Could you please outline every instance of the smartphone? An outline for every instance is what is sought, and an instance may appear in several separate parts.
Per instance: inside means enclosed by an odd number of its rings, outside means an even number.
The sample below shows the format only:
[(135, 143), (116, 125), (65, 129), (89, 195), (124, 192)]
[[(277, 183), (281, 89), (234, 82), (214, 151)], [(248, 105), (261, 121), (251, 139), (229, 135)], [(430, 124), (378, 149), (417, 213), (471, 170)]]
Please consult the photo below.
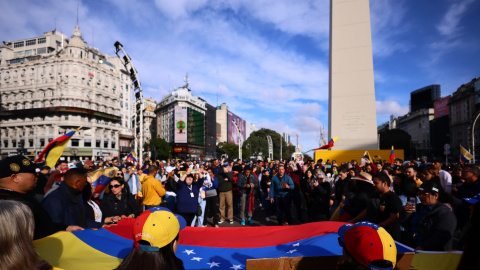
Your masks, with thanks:
[(415, 212), (416, 210), (416, 199), (415, 197), (411, 197), (409, 201), (409, 203), (413, 208), (413, 210), (411, 211)]

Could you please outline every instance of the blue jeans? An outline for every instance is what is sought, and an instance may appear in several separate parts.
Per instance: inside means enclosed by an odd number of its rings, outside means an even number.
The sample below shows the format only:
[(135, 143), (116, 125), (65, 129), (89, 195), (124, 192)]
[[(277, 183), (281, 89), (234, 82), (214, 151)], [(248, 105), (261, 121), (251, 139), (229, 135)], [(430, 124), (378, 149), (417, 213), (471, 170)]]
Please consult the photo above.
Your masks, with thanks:
[(200, 216), (195, 216), (191, 224), (191, 227), (195, 227), (196, 222), (198, 219), (198, 224), (199, 226), (203, 226), (203, 222), (205, 213), (206, 201), (205, 199), (202, 199), (199, 195), (198, 200), (198, 201), (202, 210), (202, 215)]

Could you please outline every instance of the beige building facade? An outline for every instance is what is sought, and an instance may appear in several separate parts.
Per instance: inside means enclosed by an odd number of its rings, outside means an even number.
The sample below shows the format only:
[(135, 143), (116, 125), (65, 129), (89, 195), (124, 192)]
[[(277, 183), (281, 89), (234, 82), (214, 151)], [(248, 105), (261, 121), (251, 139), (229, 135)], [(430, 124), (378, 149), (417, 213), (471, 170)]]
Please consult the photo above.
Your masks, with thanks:
[(65, 35), (57, 31), (46, 32), (43, 36), (10, 42), (4, 42), (0, 49), (0, 94), (1, 118), (0, 122), (1, 146), (0, 151), (3, 156), (16, 154), (20, 144), (23, 144), (28, 155), (32, 157), (37, 156), (49, 142), (69, 131), (82, 127), (69, 142), (63, 156), (69, 159), (75, 155), (77, 159), (114, 157), (120, 154), (119, 136), (123, 135), (132, 139), (132, 82), (117, 58), (101, 53), (97, 48), (91, 47), (83, 40), (81, 31), (77, 26), (73, 31), (70, 39)]

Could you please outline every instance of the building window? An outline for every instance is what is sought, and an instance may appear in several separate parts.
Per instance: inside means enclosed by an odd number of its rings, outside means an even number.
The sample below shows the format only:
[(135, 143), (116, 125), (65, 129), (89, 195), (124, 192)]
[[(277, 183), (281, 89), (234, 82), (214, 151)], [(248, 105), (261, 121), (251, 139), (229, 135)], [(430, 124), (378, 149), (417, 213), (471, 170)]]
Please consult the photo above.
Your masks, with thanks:
[(12, 147), (16, 147), (16, 140), (12, 140)]
[(8, 140), (4, 140), (4, 147), (7, 148), (8, 146)]
[(33, 40), (27, 40), (26, 42), (26, 46), (36, 45), (36, 39), (31, 39)]
[(71, 139), (71, 146), (74, 147), (74, 146), (78, 147), (79, 145), (79, 139)]
[(45, 139), (41, 138), (40, 141), (40, 147), (44, 147), (45, 145)]
[(29, 139), (29, 147), (33, 147), (34, 142), (33, 139)]
[(108, 141), (104, 141), (104, 148), (108, 148), (109, 141), (108, 143)]
[(53, 142), (53, 138), (49, 138), (48, 140), (49, 144), (52, 140)]
[(42, 37), (44, 38), (38, 38), (38, 44), (42, 44), (46, 43), (46, 37)]
[(111, 148), (114, 149), (115, 149), (115, 141), (112, 141), (112, 145)]
[(20, 41), (22, 42), (15, 42), (14, 44), (14, 48), (24, 47), (24, 41)]
[(37, 50), (37, 54), (45, 54), (46, 52), (46, 47), (42, 47), (44, 48), (38, 48)]
[(91, 147), (91, 139), (85, 139), (84, 142), (84, 147)]
[(100, 148), (101, 142), (101, 140), (96, 140), (96, 147), (99, 148)]

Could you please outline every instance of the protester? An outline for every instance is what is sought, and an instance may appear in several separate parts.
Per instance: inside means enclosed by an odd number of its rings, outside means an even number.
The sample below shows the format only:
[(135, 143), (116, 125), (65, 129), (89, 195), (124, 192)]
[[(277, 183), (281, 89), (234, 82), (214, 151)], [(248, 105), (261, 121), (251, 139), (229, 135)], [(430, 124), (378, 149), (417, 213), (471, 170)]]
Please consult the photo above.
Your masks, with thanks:
[[(213, 173), (212, 169), (208, 169), (207, 172), (209, 174), (204, 176), (207, 181), (204, 181), (205, 195), (206, 204), (203, 222), (204, 228), (207, 224), (207, 218), (212, 217), (214, 226), (218, 228), (219, 218), (218, 199), (217, 190), (218, 186), (219, 188), (218, 180), (214, 173)], [(201, 174), (203, 169), (200, 169)]]
[[(222, 165), (221, 172), (215, 173), (215, 171), (219, 171), (215, 166), (211, 168), (212, 172), (217, 176), (218, 181), (219, 201), (220, 199), (219, 205), (219, 209), (220, 219), (218, 223), (220, 224), (227, 220), (231, 224), (233, 224), (233, 196), (232, 192), (233, 186), (232, 184), (233, 180), (233, 174), (227, 170), (229, 169), (228, 165)], [(227, 209), (225, 209), (225, 205), (227, 205)]]
[(255, 194), (259, 187), (258, 181), (256, 177), (251, 174), (251, 169), (247, 169), (241, 174), (240, 174), (238, 182), (241, 199), (240, 202), (240, 213), (241, 225), (245, 225), (245, 212), (247, 209), (248, 220), (247, 220), (250, 224), (254, 224), (252, 219), (254, 208), (254, 202)]
[(65, 169), (68, 169), (68, 162), (65, 160), (61, 160), (57, 162), (55, 166), (55, 171), (51, 173), (46, 184), (45, 185), (44, 189), (44, 193), (47, 193), (52, 187), (55, 182), (61, 182), (60, 179), (61, 178), (56, 177), (56, 175)]
[(339, 244), (343, 249), (343, 255), (337, 266), (337, 270), (367, 269), (376, 270), (383, 270), (394, 269), (396, 265), (397, 253), (396, 245), (393, 239), (384, 228), (374, 224), (366, 222), (361, 222), (354, 225), (346, 224), (339, 228), (338, 232), (339, 236)]
[(128, 192), (125, 183), (124, 178), (120, 177), (114, 177), (110, 182), (109, 186), (110, 192), (105, 194), (100, 204), (100, 207), (104, 217), (103, 223), (116, 223), (121, 219), (127, 217), (136, 218), (140, 213), (134, 196)]
[(86, 215), (85, 203), (83, 202), (82, 192), (87, 182), (87, 176), (85, 170), (82, 168), (72, 168), (64, 175), (64, 181), (60, 183), (59, 187), (50, 194), (42, 201), (42, 205), (47, 212), (54, 223), (61, 224), (68, 226), (75, 225), (84, 228), (93, 228), (97, 225), (93, 222), (87, 220)]
[(187, 224), (183, 216), (175, 215), (166, 208), (157, 207), (147, 210), (140, 215), (136, 220), (133, 227), (134, 247), (130, 253), (126, 257), (117, 269), (118, 270), (152, 269), (173, 270), (184, 270), (183, 263), (175, 254), (178, 246), (179, 236), (179, 231), (185, 228)]
[(16, 269), (20, 270), (27, 269), (44, 269), (39, 266), (39, 256), (35, 251), (32, 243), (34, 235), (34, 219), (32, 211), (24, 204), (15, 200), (0, 200), (0, 227), (2, 228), (0, 231), (0, 269)]
[[(290, 209), (291, 205), (288, 204), (289, 200), (287, 196), (289, 191), (294, 189), (294, 185), (293, 181), (289, 176), (285, 174), (285, 169), (283, 165), (278, 165), (278, 174), (273, 177), (271, 182), (270, 193), (270, 200), (273, 205), (274, 201), (275, 203), (277, 214), (277, 220), (279, 225), (287, 225), (292, 224), (292, 218), (290, 213)], [(284, 215), (286, 220), (286, 223), (284, 223)]]
[(53, 223), (49, 215), (37, 200), (28, 194), (35, 186), (36, 176), (36, 170), (39, 169), (39, 165), (33, 163), (26, 157), (22, 155), (17, 155), (0, 160), (0, 198), (17, 200), (29, 207), (33, 214), (35, 223), (34, 239), (42, 238), (61, 230), (73, 231), (83, 229), (77, 226), (68, 226), (61, 224), (57, 224)]
[(191, 226), (191, 224), (197, 212), (198, 208), (198, 201), (199, 191), (203, 184), (204, 178), (200, 178), (199, 181), (194, 183), (194, 175), (190, 173), (192, 169), (188, 169), (185, 174), (180, 177), (180, 181), (177, 182), (177, 212), (186, 220), (187, 226)]
[(144, 177), (144, 181), (142, 186), (144, 199), (143, 204), (145, 205), (145, 209), (148, 210), (148, 209), (160, 206), (162, 201), (162, 197), (166, 194), (166, 191), (162, 185), (160, 181), (154, 178), (158, 171), (158, 167), (154, 165), (150, 165), (148, 169), (148, 175)]
[(329, 220), (330, 216), (330, 210), (329, 212), (330, 202), (330, 196), (331, 192), (330, 188), (331, 188), (329, 183), (325, 181), (325, 175), (321, 170), (311, 182), (310, 185), (311, 190), (310, 194), (312, 202), (311, 208), (312, 208), (311, 221), (324, 221)]
[(457, 224), (456, 218), (450, 208), (439, 202), (439, 198), (440, 194), (443, 190), (440, 184), (434, 181), (428, 181), (423, 183), (419, 190), (419, 195), (421, 203), (414, 206), (408, 203), (405, 207), (405, 213), (410, 214), (407, 219), (402, 223), (409, 233), (410, 232), (411, 238), (407, 245), (415, 247), (416, 250), (437, 251), (447, 251), (452, 250), (453, 234)]

